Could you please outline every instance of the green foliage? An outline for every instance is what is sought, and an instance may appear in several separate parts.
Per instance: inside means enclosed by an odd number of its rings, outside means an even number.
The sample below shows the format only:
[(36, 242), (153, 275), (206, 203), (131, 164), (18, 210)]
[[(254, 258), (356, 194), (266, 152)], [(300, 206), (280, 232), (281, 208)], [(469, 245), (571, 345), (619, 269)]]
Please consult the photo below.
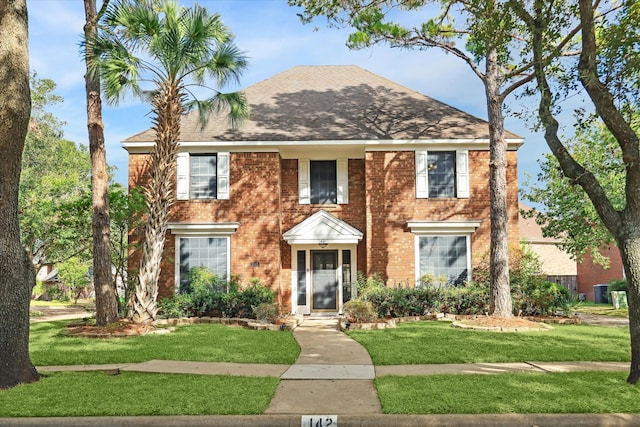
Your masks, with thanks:
[(385, 288), (385, 283), (377, 273), (375, 273), (370, 277), (366, 277), (362, 272), (358, 271), (357, 274), (356, 287), (358, 296), (364, 296), (369, 292), (376, 289), (381, 288)]
[(439, 285), (423, 285), (435, 279), (424, 276), (424, 281), (415, 288), (408, 286), (398, 286), (394, 287), (388, 286), (376, 275), (368, 279), (359, 273), (358, 281), (359, 287), (359, 298), (370, 303), (379, 318), (392, 317), (419, 316), (431, 313), (474, 314), (483, 313), (488, 310), (488, 302), (489, 296), (487, 287), (476, 284), (469, 284), (459, 287), (447, 287)]
[(612, 291), (623, 291), (628, 293), (629, 292), (628, 287), (628, 283), (626, 279), (618, 279), (616, 280), (612, 280), (608, 282), (607, 294), (608, 300), (608, 301), (612, 301), (611, 294)]
[(88, 148), (63, 139), (62, 123), (46, 110), (63, 101), (61, 97), (53, 94), (56, 86), (52, 80), (39, 80), (35, 73), (31, 79), (33, 106), (30, 128), (23, 153), (19, 193), (21, 240), (37, 267), (46, 262), (54, 264), (76, 255), (89, 260), (91, 243), (91, 224), (90, 209), (85, 200), (87, 195), (90, 200), (90, 176), (91, 164)]
[(253, 308), (263, 303), (273, 303), (275, 297), (275, 293), (257, 281), (254, 280), (249, 286), (237, 292), (237, 294), (233, 296), (235, 297), (230, 299), (229, 303), (224, 312), (229, 317), (236, 317), (253, 318), (254, 316)]
[[(126, 0), (110, 3), (103, 20), (103, 25), (95, 38), (87, 41), (96, 56), (87, 64), (91, 72), (100, 72), (107, 101), (115, 104), (129, 93), (147, 99), (150, 90), (155, 91), (164, 87), (173, 87), (179, 91), (181, 107), (188, 111), (198, 108), (201, 120), (206, 120), (206, 113), (226, 111), (233, 125), (249, 117), (248, 103), (242, 93), (225, 94), (213, 89), (213, 96), (204, 100), (189, 99), (195, 92), (185, 86), (196, 85), (209, 90), (208, 78), (213, 78), (219, 88), (238, 82), (241, 75), (248, 65), (247, 59), (233, 43), (234, 36), (218, 14), (210, 14), (206, 8), (196, 4), (185, 10), (172, 0), (163, 0), (156, 2)], [(145, 88), (141, 86), (150, 82), (153, 87)]]
[(571, 296), (568, 290), (564, 287), (555, 283), (546, 281), (543, 277), (533, 278), (517, 286), (512, 286), (512, 296), (514, 309), (518, 314), (529, 315), (551, 315), (559, 312), (568, 313), (571, 305)]
[(269, 303), (265, 302), (259, 304), (253, 309), (256, 319), (261, 322), (267, 323), (276, 324), (278, 320), (282, 317), (282, 309), (280, 305), (275, 303)]
[(458, 287), (451, 287), (443, 289), (444, 295), (441, 307), (441, 311), (453, 314), (466, 315), (486, 314), (489, 310), (489, 291), (487, 287), (475, 283), (471, 283)]
[(254, 308), (264, 303), (273, 304), (275, 293), (263, 285), (256, 279), (252, 279), (250, 285), (241, 290), (237, 277), (233, 277), (228, 282), (226, 278), (210, 273), (206, 268), (197, 267), (190, 270), (189, 275), (189, 285), (171, 298), (158, 301), (159, 314), (165, 317), (189, 317), (211, 315), (229, 317), (255, 318)]
[[(377, 274), (367, 278), (359, 272), (357, 285), (359, 298), (371, 303), (378, 317), (382, 318), (389, 317), (420, 316), (430, 313), (446, 313), (462, 315), (484, 314), (489, 311), (490, 287), (488, 253), (474, 270), (474, 281), (463, 286), (444, 286), (447, 278), (437, 278), (432, 275), (425, 275), (421, 277), (416, 288), (408, 286), (386, 286)], [(568, 313), (575, 308), (578, 302), (563, 286), (547, 281), (541, 273), (539, 257), (526, 246), (510, 248), (510, 273), (512, 300), (514, 314), (533, 315), (547, 315), (562, 311)]]
[[(560, 239), (563, 243), (561, 247), (579, 260), (590, 249), (596, 262), (606, 266), (609, 260), (599, 256), (598, 248), (605, 244), (613, 242), (613, 237), (601, 221), (592, 202), (574, 181), (564, 175), (555, 156), (548, 154), (539, 160), (540, 170), (536, 183), (527, 178), (521, 188), (522, 199), (544, 206), (544, 211), (533, 210), (524, 214), (533, 217), (542, 228), (544, 236)], [(602, 122), (589, 121), (578, 127), (575, 138), (567, 142), (567, 149), (578, 162), (595, 176), (615, 209), (622, 209), (626, 206), (625, 195), (625, 166), (619, 145)], [(640, 132), (640, 117), (635, 113), (634, 129)]]
[(349, 321), (354, 322), (375, 322), (378, 318), (378, 317), (371, 302), (366, 300), (358, 299), (353, 299), (344, 304), (343, 309), (346, 316)]
[(91, 284), (89, 273), (89, 262), (82, 261), (76, 257), (72, 257), (62, 263), (57, 265), (58, 274), (58, 278), (64, 286), (66, 286), (73, 298), (75, 303), (83, 291), (87, 289)]
[(163, 298), (158, 301), (158, 310), (161, 315), (166, 318), (174, 318), (191, 317), (197, 312), (194, 307), (194, 298), (192, 293), (180, 293), (168, 298)]

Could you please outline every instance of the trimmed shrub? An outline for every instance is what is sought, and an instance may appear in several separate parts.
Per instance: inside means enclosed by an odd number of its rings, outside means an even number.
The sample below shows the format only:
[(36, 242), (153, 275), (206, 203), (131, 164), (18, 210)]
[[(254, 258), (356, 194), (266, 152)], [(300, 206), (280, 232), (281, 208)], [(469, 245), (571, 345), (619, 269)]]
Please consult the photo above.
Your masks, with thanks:
[(264, 302), (266, 303), (261, 303), (256, 307), (253, 310), (255, 316), (258, 321), (266, 323), (276, 324), (278, 320), (282, 317), (281, 312), (282, 312), (281, 308), (279, 304)]
[(483, 314), (489, 311), (489, 301), (490, 297), (488, 288), (478, 284), (473, 283), (458, 287), (452, 287), (443, 289), (443, 305), (446, 304), (446, 308), (441, 306), (441, 312), (462, 315), (468, 315)]
[(378, 318), (371, 302), (364, 300), (358, 298), (351, 300), (344, 304), (344, 310), (345, 314), (349, 321), (354, 322), (375, 322)]
[(559, 311), (568, 312), (570, 307), (572, 298), (569, 291), (564, 287), (553, 282), (546, 281), (541, 275), (530, 279), (525, 283), (512, 287), (512, 296), (514, 308), (517, 314), (530, 315), (548, 315), (555, 314)]
[(216, 316), (233, 317), (255, 318), (254, 308), (263, 303), (274, 304), (275, 293), (254, 279), (246, 289), (239, 290), (238, 278), (232, 276), (229, 282), (225, 278), (210, 273), (204, 268), (199, 267), (191, 270), (189, 274), (191, 284), (179, 293), (170, 298), (159, 301), (159, 315), (166, 317), (188, 317), (210, 315)]

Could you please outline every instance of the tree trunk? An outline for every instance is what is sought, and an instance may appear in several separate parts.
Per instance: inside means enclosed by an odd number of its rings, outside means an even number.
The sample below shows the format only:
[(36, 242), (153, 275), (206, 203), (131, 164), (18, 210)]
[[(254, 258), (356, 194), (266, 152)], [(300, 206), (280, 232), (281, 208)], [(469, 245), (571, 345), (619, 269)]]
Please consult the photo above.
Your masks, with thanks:
[(154, 127), (156, 134), (155, 149), (151, 157), (151, 161), (148, 169), (150, 174), (149, 184), (144, 188), (145, 201), (147, 205), (147, 215), (145, 223), (145, 231), (140, 269), (136, 286), (133, 308), (133, 321), (137, 323), (154, 323), (157, 317), (157, 306), (158, 286), (167, 228), (169, 210), (175, 200), (175, 181), (177, 151), (180, 132), (180, 119), (183, 112), (183, 96), (180, 92), (182, 88), (169, 85), (160, 86), (158, 93), (153, 99)]
[(640, 306), (640, 216), (635, 215), (635, 218), (628, 218), (629, 223), (626, 228), (630, 231), (618, 237), (617, 241), (625, 271), (628, 287), (629, 317), (629, 324), (631, 348), (631, 359), (630, 372), (626, 382), (632, 384), (636, 384), (640, 378), (640, 310), (636, 309)]
[(0, 40), (0, 80), (3, 84), (3, 89), (0, 93), (0, 148), (3, 160), (0, 170), (0, 389), (12, 387), (21, 383), (30, 383), (39, 380), (39, 375), (31, 362), (29, 354), (29, 307), (32, 288), (35, 284), (35, 271), (27, 253), (21, 244), (18, 211), (18, 194), (22, 156), (28, 125), (31, 107), (29, 81), (27, 8), (25, 0), (6, 0), (0, 4), (0, 26), (3, 30), (3, 35)]
[(490, 314), (499, 317), (512, 317), (513, 313), (510, 289), (508, 243), (507, 185), (506, 175), (507, 163), (506, 157), (507, 145), (504, 136), (504, 120), (502, 112), (503, 99), (500, 93), (499, 67), (497, 61), (497, 53), (495, 49), (486, 56), (486, 75), (484, 81), (487, 101), (490, 144), (490, 222), (491, 230), (490, 253), (490, 285), (491, 289), (490, 308)]
[[(100, 95), (100, 78), (98, 73), (90, 73), (88, 65), (92, 52), (88, 42), (85, 53), (85, 61), (87, 68), (85, 77), (87, 106), (87, 117), (92, 175), (92, 221), (93, 243), (93, 277), (95, 292), (96, 314), (96, 324), (103, 325), (115, 322), (118, 318), (118, 311), (115, 290), (112, 284), (109, 205), (108, 194), (108, 177), (104, 139), (104, 128), (102, 118), (102, 107)], [(84, 0), (86, 20), (84, 29), (85, 40), (89, 40), (95, 35), (97, 27), (96, 0)]]

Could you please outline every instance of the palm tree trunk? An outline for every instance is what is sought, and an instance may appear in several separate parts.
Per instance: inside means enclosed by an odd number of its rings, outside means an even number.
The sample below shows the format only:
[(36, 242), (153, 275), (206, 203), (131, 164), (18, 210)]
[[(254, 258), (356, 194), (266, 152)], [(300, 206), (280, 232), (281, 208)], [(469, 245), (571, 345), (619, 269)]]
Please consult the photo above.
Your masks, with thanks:
[(175, 200), (175, 187), (176, 161), (184, 96), (181, 88), (167, 84), (161, 86), (153, 101), (154, 127), (157, 136), (155, 149), (152, 154), (148, 170), (150, 175), (149, 183), (144, 188), (144, 193), (147, 210), (142, 256), (135, 293), (133, 307), (133, 320), (137, 323), (154, 323), (157, 317), (157, 307), (158, 285), (161, 268), (161, 263), (166, 235), (169, 211)]

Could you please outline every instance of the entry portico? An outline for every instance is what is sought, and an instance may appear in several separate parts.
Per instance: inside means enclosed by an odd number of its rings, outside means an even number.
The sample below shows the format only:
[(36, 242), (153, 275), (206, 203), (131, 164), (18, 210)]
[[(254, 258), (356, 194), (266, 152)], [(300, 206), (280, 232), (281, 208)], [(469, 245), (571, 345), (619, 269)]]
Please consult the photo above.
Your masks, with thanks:
[(283, 238), (291, 247), (292, 270), (291, 279), (291, 302), (292, 312), (304, 314), (317, 313), (342, 313), (343, 304), (355, 295), (357, 248), (358, 243), (363, 237), (363, 233), (347, 223), (337, 218), (324, 210), (320, 210), (283, 234)]

